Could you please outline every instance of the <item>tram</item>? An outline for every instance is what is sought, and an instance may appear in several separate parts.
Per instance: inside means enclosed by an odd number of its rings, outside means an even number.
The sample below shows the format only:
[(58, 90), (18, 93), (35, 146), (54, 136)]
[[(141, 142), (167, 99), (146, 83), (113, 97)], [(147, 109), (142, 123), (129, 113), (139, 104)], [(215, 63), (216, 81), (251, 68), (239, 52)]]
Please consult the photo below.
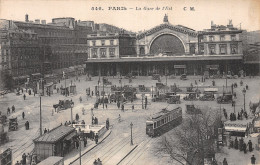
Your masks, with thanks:
[(182, 109), (181, 107), (177, 107), (170, 110), (166, 109), (166, 108), (155, 114), (149, 119), (146, 122), (146, 134), (151, 137), (154, 137), (159, 136), (166, 132), (167, 132), (175, 127), (180, 124), (181, 124), (182, 120)]

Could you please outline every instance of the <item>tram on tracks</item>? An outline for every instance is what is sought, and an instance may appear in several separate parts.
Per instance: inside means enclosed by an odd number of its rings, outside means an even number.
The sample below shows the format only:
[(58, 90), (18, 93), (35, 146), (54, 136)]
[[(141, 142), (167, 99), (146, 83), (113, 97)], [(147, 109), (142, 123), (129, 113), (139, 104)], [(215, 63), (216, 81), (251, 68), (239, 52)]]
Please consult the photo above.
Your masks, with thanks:
[(169, 110), (166, 108), (163, 109), (159, 112), (155, 114), (149, 119), (146, 122), (146, 134), (151, 137), (154, 137), (159, 136), (169, 131), (175, 127), (182, 123), (182, 109), (181, 107), (177, 107), (170, 110)]

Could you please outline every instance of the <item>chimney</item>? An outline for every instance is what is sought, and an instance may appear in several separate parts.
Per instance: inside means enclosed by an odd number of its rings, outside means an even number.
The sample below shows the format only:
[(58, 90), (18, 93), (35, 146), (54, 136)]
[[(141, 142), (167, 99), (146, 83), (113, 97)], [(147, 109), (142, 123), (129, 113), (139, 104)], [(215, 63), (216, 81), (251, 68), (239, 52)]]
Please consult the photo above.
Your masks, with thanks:
[(46, 24), (46, 20), (41, 20), (42, 25), (43, 24)]
[(29, 17), (27, 13), (25, 16), (25, 22), (29, 22)]
[(35, 19), (35, 23), (38, 24), (40, 24), (40, 19)]

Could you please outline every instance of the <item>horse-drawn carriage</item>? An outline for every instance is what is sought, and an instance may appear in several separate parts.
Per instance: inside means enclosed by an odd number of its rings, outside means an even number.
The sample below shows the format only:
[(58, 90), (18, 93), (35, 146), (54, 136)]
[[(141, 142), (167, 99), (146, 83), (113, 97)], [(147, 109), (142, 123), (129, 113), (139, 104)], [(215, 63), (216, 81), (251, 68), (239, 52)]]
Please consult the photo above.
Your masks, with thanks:
[(59, 108), (60, 110), (64, 110), (68, 108), (71, 108), (72, 103), (74, 106), (74, 102), (72, 102), (69, 100), (59, 100), (59, 103), (58, 104), (54, 104), (53, 107), (53, 108), (57, 109), (55, 108)]
[(152, 76), (152, 80), (158, 80), (159, 82), (160, 78), (160, 75), (158, 74), (153, 74)]
[(174, 95), (170, 97), (167, 101), (168, 104), (180, 104), (181, 103), (180, 100), (180, 95)]
[(197, 93), (195, 92), (187, 92), (187, 94), (183, 99), (187, 101), (193, 101), (198, 100), (197, 97)]
[(199, 97), (199, 100), (202, 101), (213, 101), (215, 99), (214, 94), (213, 92), (204, 92), (203, 96)]
[(103, 81), (104, 85), (112, 85), (112, 81), (111, 83), (108, 79), (109, 78), (103, 77)]
[(217, 103), (226, 104), (232, 103), (232, 94), (226, 93), (228, 94), (224, 94), (221, 96), (217, 97)]
[(18, 124), (17, 117), (15, 118), (10, 118), (9, 121), (9, 126), (8, 130), (10, 131), (14, 131), (18, 129)]
[(139, 89), (140, 92), (147, 92), (148, 91), (146, 87), (143, 85), (139, 85), (138, 89)]
[(171, 92), (181, 92), (182, 91), (179, 87), (178, 88), (176, 84), (172, 85), (170, 87)]
[(187, 75), (186, 74), (182, 74), (180, 78), (182, 80), (187, 80)]

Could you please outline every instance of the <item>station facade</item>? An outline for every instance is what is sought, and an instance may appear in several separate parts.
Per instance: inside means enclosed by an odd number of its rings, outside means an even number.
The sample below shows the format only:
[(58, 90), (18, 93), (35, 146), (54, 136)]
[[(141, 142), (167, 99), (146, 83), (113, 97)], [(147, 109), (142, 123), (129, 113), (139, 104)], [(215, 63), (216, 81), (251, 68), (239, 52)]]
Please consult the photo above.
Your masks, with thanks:
[[(116, 47), (114, 54), (109, 51), (115, 46), (111, 44), (111, 40), (115, 38), (115, 36), (106, 35), (106, 38), (99, 36), (95, 36), (95, 38), (88, 37), (88, 49), (89, 47), (88, 59), (86, 62), (87, 71), (92, 75), (99, 75), (103, 76), (110, 75), (125, 75), (130, 73), (134, 75), (145, 76), (154, 74), (169, 75), (179, 75), (183, 74), (194, 75), (202, 75), (206, 70), (210, 74), (222, 74), (229, 73), (238, 74), (239, 71), (243, 69), (243, 56), (241, 34), (243, 31), (233, 27), (232, 22), (231, 22), (226, 26), (217, 26), (212, 23), (211, 28), (201, 31), (197, 31), (181, 25), (174, 25), (170, 24), (166, 15), (164, 16), (163, 23), (147, 31), (134, 35), (127, 36), (124, 34), (116, 34)], [(96, 52), (94, 57), (92, 50), (101, 50)], [(93, 45), (93, 43), (102, 43), (99, 45)], [(106, 55), (103, 54), (105, 50)]]

